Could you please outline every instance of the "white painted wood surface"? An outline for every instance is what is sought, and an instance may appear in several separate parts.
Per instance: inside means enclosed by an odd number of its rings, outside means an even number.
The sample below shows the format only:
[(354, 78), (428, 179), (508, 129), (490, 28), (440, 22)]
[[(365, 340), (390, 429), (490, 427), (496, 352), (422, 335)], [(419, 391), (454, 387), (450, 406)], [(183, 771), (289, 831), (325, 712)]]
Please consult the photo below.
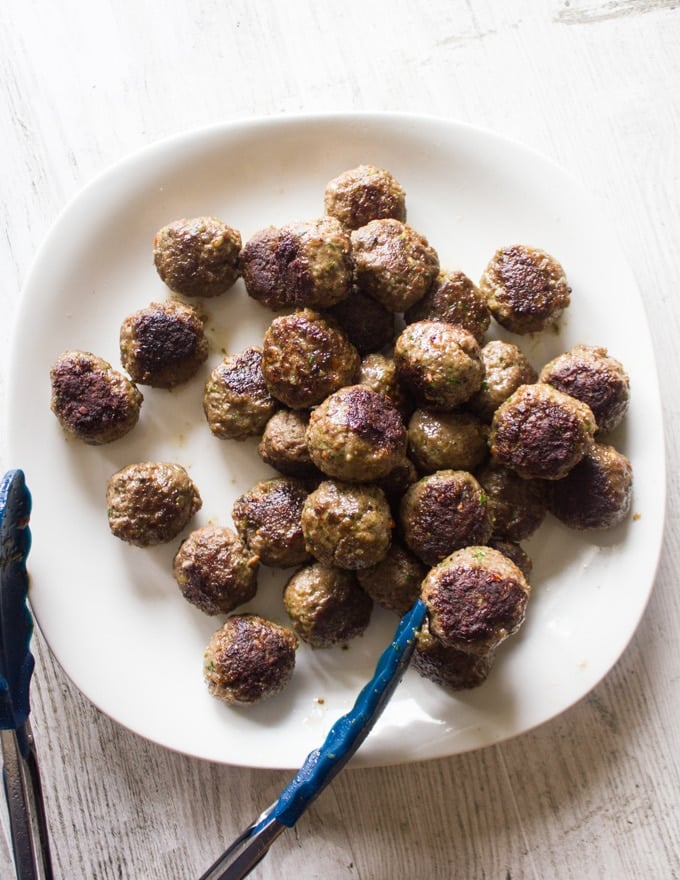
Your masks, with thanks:
[[(5, 0), (0, 6), (0, 111), (2, 115), (0, 343), (5, 350), (19, 292), (36, 249), (65, 202), (111, 162), (167, 134), (221, 120), (297, 111), (403, 110), (468, 121), (517, 139), (557, 160), (596, 194), (624, 247), (644, 296), (657, 353), (667, 421), (669, 492), (666, 537), (655, 590), (641, 625), (619, 664), (592, 693), (558, 719), (516, 740), (472, 754), (405, 767), (349, 771), (339, 777), (294, 831), (286, 834), (252, 876), (260, 878), (522, 880), (680, 878), (680, 699), (680, 595), (675, 567), (680, 560), (676, 467), (680, 432), (680, 391), (677, 379), (678, 285), (680, 271), (680, 8), (675, 0), (432, 0), (421, 6), (407, 1), (220, 0)], [(58, 879), (196, 878), (237, 832), (273, 799), (290, 774), (211, 765), (181, 757), (141, 740), (102, 716), (69, 684), (38, 638), (32, 714), (41, 757), (56, 873)], [(13, 877), (6, 818), (2, 813), (0, 877)], [(19, 465), (0, 452), (1, 469)], [(11, 379), (3, 369), (0, 394)]]

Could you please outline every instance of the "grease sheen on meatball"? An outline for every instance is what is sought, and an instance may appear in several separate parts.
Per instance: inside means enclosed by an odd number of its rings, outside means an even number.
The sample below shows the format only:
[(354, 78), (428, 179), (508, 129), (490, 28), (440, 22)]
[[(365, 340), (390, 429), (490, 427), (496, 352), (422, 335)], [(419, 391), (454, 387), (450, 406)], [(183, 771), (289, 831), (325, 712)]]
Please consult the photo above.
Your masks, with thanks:
[(51, 409), (65, 430), (90, 445), (100, 445), (114, 441), (126, 435), (137, 423), (143, 398), (136, 386), (123, 374), (113, 369), (110, 363), (89, 352), (67, 351), (58, 357), (50, 369), (51, 393)]
[(203, 400), (203, 409), (210, 429), (214, 435), (222, 439), (243, 439), (261, 434), (267, 422), (278, 406), (277, 402), (268, 391), (262, 371), (262, 351), (255, 347), (250, 347), (237, 354), (229, 355), (211, 371), (205, 385)]
[(404, 222), (406, 218), (405, 193), (402, 187), (390, 172), (370, 164), (363, 164), (345, 171), (328, 182), (324, 192), (324, 204), (326, 213), (334, 217), (346, 227), (350, 229), (357, 229), (376, 219), (393, 218)]

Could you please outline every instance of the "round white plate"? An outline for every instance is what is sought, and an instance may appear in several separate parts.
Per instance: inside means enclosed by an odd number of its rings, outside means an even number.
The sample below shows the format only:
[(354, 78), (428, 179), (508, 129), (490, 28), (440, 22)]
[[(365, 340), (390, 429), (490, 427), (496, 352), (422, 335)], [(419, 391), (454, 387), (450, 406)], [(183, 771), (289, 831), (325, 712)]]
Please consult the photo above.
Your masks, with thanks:
[[(66, 438), (50, 410), (49, 366), (64, 349), (88, 349), (119, 367), (118, 334), (121, 321), (134, 310), (170, 296), (151, 263), (154, 231), (173, 219), (213, 213), (241, 231), (244, 240), (261, 227), (321, 215), (324, 186), (332, 176), (363, 162), (389, 168), (406, 188), (409, 223), (428, 237), (446, 268), (460, 268), (476, 280), (496, 247), (519, 242), (543, 248), (562, 261), (573, 289), (572, 302), (558, 334), (516, 339), (536, 367), (576, 343), (604, 345), (631, 375), (632, 403), (628, 419), (611, 440), (632, 459), (636, 479), (632, 517), (612, 532), (578, 535), (549, 519), (527, 545), (534, 560), (533, 593), (524, 630), (504, 645), (489, 681), (478, 689), (451, 696), (410, 670), (354, 763), (366, 765), (405, 762), (477, 749), (521, 733), (558, 714), (587, 693), (615, 663), (636, 628), (652, 587), (662, 534), (665, 485), (661, 411), (653, 356), (642, 305), (626, 261), (589, 197), (562, 170), (525, 148), (469, 126), (428, 118), (390, 114), (311, 116), (246, 120), (183, 134), (140, 151), (97, 178), (63, 211), (39, 253), (23, 293), (11, 362), (11, 388), (6, 425), (11, 465), (23, 468), (34, 496), (31, 603), (43, 634), (69, 677), (102, 711), (140, 735), (175, 750), (220, 763), (295, 768), (320, 743), (333, 721), (349, 708), (395, 628), (396, 616), (376, 609), (368, 632), (345, 649), (300, 650), (294, 679), (283, 695), (250, 709), (226, 707), (209, 695), (202, 679), (202, 650), (221, 620), (207, 617), (181, 599), (170, 568), (179, 540), (150, 551), (129, 546), (110, 536), (104, 497), (106, 479), (121, 466), (144, 459), (174, 460), (187, 467), (205, 501), (191, 528), (212, 521), (231, 525), (231, 502), (257, 480), (273, 474), (256, 456), (255, 444), (216, 440), (205, 425), (201, 403), (204, 378), (223, 355), (260, 342), (271, 314), (248, 299), (240, 281), (229, 295), (205, 302), (212, 355), (200, 375), (175, 393), (145, 388), (141, 422), (125, 439), (97, 449)], [(258, 595), (248, 608), (285, 623), (281, 597), (284, 574), (263, 570)]]

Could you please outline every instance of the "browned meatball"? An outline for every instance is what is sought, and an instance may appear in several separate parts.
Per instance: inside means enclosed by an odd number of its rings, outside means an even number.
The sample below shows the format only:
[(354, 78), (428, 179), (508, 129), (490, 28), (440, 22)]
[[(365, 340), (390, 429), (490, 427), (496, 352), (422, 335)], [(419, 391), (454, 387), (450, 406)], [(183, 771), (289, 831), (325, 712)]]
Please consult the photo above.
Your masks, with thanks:
[(412, 667), (423, 677), (450, 690), (457, 691), (478, 687), (485, 682), (493, 666), (495, 655), (495, 651), (488, 651), (481, 655), (446, 646), (430, 632), (428, 624), (426, 620), (417, 635), (415, 649), (411, 662)]
[(510, 559), (520, 570), (528, 581), (533, 568), (533, 561), (519, 543), (505, 539), (492, 537), (489, 541), (488, 545)]
[(420, 560), (398, 541), (393, 541), (385, 557), (373, 566), (357, 571), (358, 582), (364, 590), (376, 603), (403, 616), (419, 597), (421, 583), (427, 572), (427, 568)]
[(324, 473), (337, 479), (355, 482), (368, 482), (385, 476), (402, 461), (406, 452), (406, 429), (397, 410), (387, 398), (365, 386), (351, 385), (340, 389), (325, 399), (311, 414), (306, 434), (307, 445), (312, 461)]
[(446, 646), (471, 653), (486, 655), (519, 629), (525, 618), (530, 589), (521, 571), (508, 557), (487, 546), (470, 546), (458, 550), (432, 569), (423, 582), (421, 596), (427, 607), (430, 632)]
[(222, 439), (243, 439), (260, 434), (278, 406), (277, 402), (268, 391), (262, 371), (262, 353), (259, 348), (251, 347), (237, 354), (226, 356), (222, 362), (213, 369), (205, 385), (203, 407), (208, 424), (213, 434)]
[(303, 478), (314, 478), (320, 474), (310, 457), (306, 441), (306, 432), (309, 419), (309, 412), (301, 410), (280, 409), (268, 420), (258, 447), (258, 453), (264, 462), (285, 475)]
[(408, 419), (414, 408), (413, 404), (405, 390), (398, 381), (395, 361), (393, 357), (383, 353), (371, 353), (362, 358), (357, 379), (358, 384), (364, 385), (388, 398), (394, 405), (404, 419)]
[(174, 558), (173, 571), (175, 579), (185, 599), (208, 615), (226, 614), (252, 599), (256, 595), (259, 560), (230, 528), (210, 525), (195, 530), (182, 542)]
[(630, 511), (633, 476), (631, 462), (612, 446), (599, 443), (595, 443), (565, 478), (549, 486), (548, 502), (550, 511), (569, 527), (581, 530), (604, 529), (612, 527), (623, 521)]
[(253, 704), (280, 693), (291, 679), (294, 669), (298, 639), (290, 630), (256, 615), (232, 615), (222, 627), (214, 633), (205, 649), (203, 666), (205, 679), (210, 693), (227, 704)]
[(297, 571), (288, 581), (284, 589), (283, 599), (285, 608), (291, 620), (294, 630), (301, 639), (315, 648), (323, 648), (346, 642), (364, 633), (369, 624), (373, 606), (372, 599), (359, 587), (355, 572), (326, 566), (319, 563), (314, 563)]
[(154, 240), (154, 262), (159, 275), (166, 285), (175, 292), (190, 297), (214, 297), (224, 293), (231, 288), (240, 275), (239, 258), (241, 247), (241, 237), (239, 232), (215, 217), (198, 217), (190, 219), (180, 219), (165, 226), (156, 233)]
[(544, 383), (522, 386), (496, 411), (492, 423), (489, 443), (491, 451), (500, 463), (515, 470), (522, 478), (561, 479), (577, 464), (590, 446), (597, 427), (593, 413), (588, 406)]
[(292, 477), (282, 477), (259, 482), (235, 501), (232, 512), (237, 531), (249, 548), (259, 556), (262, 563), (274, 567), (286, 567), (298, 565), (310, 558), (305, 546), (301, 521), (302, 512), (308, 493), (303, 483)]
[(115, 536), (128, 543), (138, 546), (151, 546), (169, 541), (179, 534), (202, 504), (199, 492), (184, 468), (174, 463), (145, 461), (127, 466), (112, 475), (107, 482), (106, 495), (110, 530)]
[(424, 296), (438, 275), (439, 269), (438, 256), (425, 237), (401, 221), (394, 219), (374, 220), (351, 233), (351, 240), (356, 282), (361, 289), (372, 296), (393, 313), (403, 312)]
[(140, 384), (169, 389), (187, 381), (195, 375), (208, 356), (208, 343), (204, 333), (204, 322), (198, 311), (190, 306), (172, 300), (162, 303), (155, 303), (127, 317), (122, 323), (120, 333), (120, 351), (122, 364), (134, 381)]
[(482, 421), (472, 414), (466, 412), (438, 413), (417, 409), (413, 414), (408, 425), (408, 441), (409, 455), (421, 473), (432, 473), (439, 470), (449, 469), (470, 471), (482, 463), (488, 454), (487, 440), (488, 428)]
[(321, 403), (327, 396), (341, 387), (354, 381), (359, 367), (360, 359), (358, 353), (338, 326), (314, 310), (304, 309), (296, 313), (276, 318), (267, 330), (264, 339), (262, 368), (266, 383), (272, 395), (292, 409), (306, 409)]
[(420, 321), (407, 326), (396, 340), (394, 354), (398, 378), (421, 407), (434, 410), (449, 411), (468, 400), (481, 386), (484, 372), (479, 346), (471, 334), (459, 327), (442, 322), (432, 321)]
[(459, 326), (471, 333), (480, 345), (490, 324), (490, 314), (485, 298), (474, 283), (461, 271), (440, 271), (436, 281), (422, 298), (407, 310), (404, 317), (407, 323), (425, 320), (442, 321)]
[(484, 378), (480, 388), (469, 400), (466, 405), (481, 418), (485, 421), (490, 422), (496, 409), (521, 385), (534, 383), (537, 379), (537, 373), (521, 350), (514, 344), (499, 340), (493, 340), (483, 346), (480, 353), (484, 369)]
[(346, 171), (329, 181), (324, 191), (324, 204), (326, 213), (334, 217), (349, 229), (357, 229), (376, 219), (394, 218), (404, 222), (406, 218), (405, 193), (402, 187), (389, 171), (368, 164), (364, 164)]
[(621, 423), (628, 409), (630, 389), (630, 381), (620, 362), (609, 356), (606, 348), (578, 345), (545, 365), (541, 371), (539, 379), (587, 404), (593, 412), (600, 432), (611, 431)]
[(563, 269), (553, 257), (541, 250), (523, 245), (516, 245), (498, 249), (483, 272), (479, 287), (495, 320), (510, 331), (519, 334), (535, 333), (556, 322), (570, 302), (570, 289)]
[(325, 565), (354, 570), (368, 567), (380, 561), (387, 553), (391, 540), (392, 520), (391, 511), (383, 493), (378, 487), (371, 485), (352, 485), (329, 480), (321, 483), (306, 499), (302, 511), (302, 528), (307, 549), (317, 560)]
[(404, 539), (409, 548), (427, 565), (435, 565), (455, 550), (473, 544), (484, 544), (491, 537), (492, 525), (486, 506), (486, 499), (481, 487), (472, 475), (464, 471), (444, 470), (422, 478), (408, 489), (402, 500), (400, 508), (400, 523)]
[(136, 386), (123, 374), (113, 369), (110, 363), (88, 352), (68, 351), (58, 357), (50, 370), (51, 392), (51, 409), (65, 430), (90, 445), (99, 445), (115, 441), (129, 432), (137, 423), (143, 398)]
[(320, 308), (330, 307), (348, 296), (352, 287), (353, 273), (350, 237), (335, 218), (326, 217), (317, 220), (288, 224), (281, 227), (270, 227), (257, 233), (245, 244), (240, 257), (241, 268), (247, 292), (253, 299), (274, 310), (308, 306)]
[(498, 462), (492, 460), (474, 474), (486, 494), (488, 510), (493, 521), (493, 534), (514, 541), (520, 541), (527, 538), (535, 532), (544, 520), (547, 509), (546, 489), (543, 481), (524, 478)]
[(345, 332), (350, 341), (361, 355), (379, 351), (394, 342), (395, 333), (395, 315), (372, 297), (362, 291), (355, 288), (348, 297), (328, 310), (328, 314), (336, 321)]

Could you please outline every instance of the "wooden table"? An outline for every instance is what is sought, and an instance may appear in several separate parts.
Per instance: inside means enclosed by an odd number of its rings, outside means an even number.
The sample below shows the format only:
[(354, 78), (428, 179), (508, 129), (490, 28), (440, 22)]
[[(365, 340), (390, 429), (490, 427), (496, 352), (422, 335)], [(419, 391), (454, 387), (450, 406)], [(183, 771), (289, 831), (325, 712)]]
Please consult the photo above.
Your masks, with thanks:
[[(665, 545), (651, 602), (629, 648), (606, 679), (563, 716), (520, 738), (475, 753), (403, 767), (349, 771), (340, 777), (254, 874), (260, 878), (443, 878), (512, 880), (553, 878), (637, 880), (680, 877), (679, 594), (674, 564), (679, 558), (675, 462), (680, 424), (680, 389), (677, 364), (680, 201), (680, 9), (674, 0), (510, 0), (504, 3), (433, 0), (422, 6), (400, 0), (348, 3), (289, 0), (284, 4), (240, 0), (154, 3), (135, 0), (8, 0), (0, 5), (2, 144), (1, 342), (6, 349), (19, 292), (37, 248), (63, 204), (97, 173), (135, 149), (180, 130), (244, 116), (327, 110), (396, 110), (430, 114), (479, 124), (532, 146), (564, 166), (595, 194), (619, 237), (642, 291), (656, 349), (666, 418), (670, 488)], [(124, 730), (99, 713), (66, 679), (38, 637), (33, 702), (57, 878), (102, 880), (196, 878), (243, 825), (277, 794), (289, 773), (212, 765), (171, 753)], [(0, 838), (0, 876), (13, 876), (5, 815)], [(2, 469), (22, 464), (1, 458)]]

